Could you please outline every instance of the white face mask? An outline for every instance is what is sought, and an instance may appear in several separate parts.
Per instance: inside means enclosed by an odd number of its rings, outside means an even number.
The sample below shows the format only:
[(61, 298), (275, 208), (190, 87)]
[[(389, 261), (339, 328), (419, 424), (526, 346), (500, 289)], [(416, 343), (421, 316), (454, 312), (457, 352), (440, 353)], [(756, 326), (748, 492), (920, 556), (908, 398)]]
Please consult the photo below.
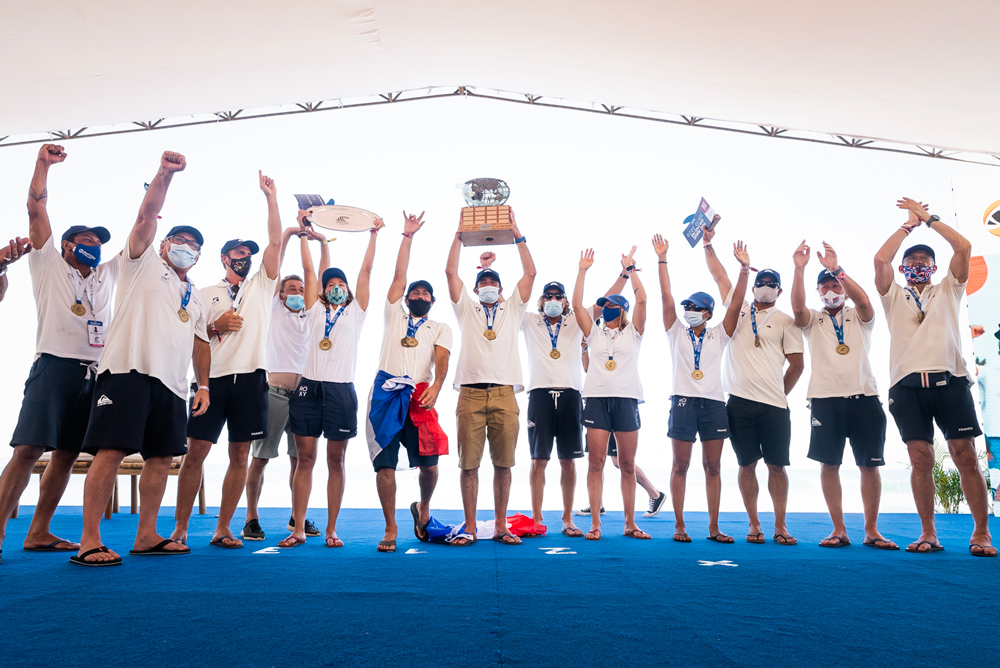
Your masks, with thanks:
[(479, 293), (478, 293), (480, 301), (487, 304), (495, 304), (499, 299), (499, 288), (495, 286), (486, 286), (479, 288)]
[(753, 288), (754, 299), (761, 303), (774, 303), (778, 296), (779, 288), (763, 286)]
[(684, 311), (684, 321), (691, 327), (695, 327), (703, 323), (705, 319), (705, 315), (703, 312), (695, 311)]
[(178, 268), (183, 269), (191, 267), (197, 259), (198, 253), (185, 244), (179, 244), (171, 243), (168, 253), (168, 257), (172, 264)]
[(554, 300), (544, 302), (543, 309), (544, 314), (549, 317), (557, 317), (563, 315), (564, 307), (562, 301)]
[(821, 299), (826, 307), (833, 309), (839, 308), (846, 300), (846, 294), (838, 293), (831, 290), (824, 294), (821, 294)]

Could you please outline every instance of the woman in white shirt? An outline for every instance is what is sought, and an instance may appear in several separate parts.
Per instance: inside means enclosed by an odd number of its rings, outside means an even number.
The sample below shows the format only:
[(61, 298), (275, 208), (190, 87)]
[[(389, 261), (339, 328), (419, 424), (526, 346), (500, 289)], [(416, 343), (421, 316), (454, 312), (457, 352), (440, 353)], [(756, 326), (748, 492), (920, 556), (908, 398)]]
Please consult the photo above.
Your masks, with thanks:
[(635, 306), (630, 323), (628, 316), (629, 301), (619, 293), (597, 299), (597, 305), (602, 308), (601, 325), (596, 324), (593, 315), (583, 304), (585, 274), (594, 262), (594, 250), (588, 249), (581, 254), (578, 277), (573, 295), (573, 313), (587, 341), (591, 362), (582, 394), (584, 401), (583, 422), (587, 429), (588, 456), (589, 460), (588, 487), (592, 517), (591, 529), (584, 537), (589, 540), (601, 540), (600, 510), (602, 506), (603, 474), (610, 432), (614, 432), (617, 440), (625, 518), (624, 536), (649, 540), (650, 535), (640, 530), (634, 520), (635, 491), (636, 483), (634, 465), (640, 424), (638, 406), (643, 400), (638, 371), (638, 357), (646, 316), (646, 295), (631, 260), (634, 246), (625, 264), (635, 295)]
[(722, 543), (733, 543), (734, 539), (719, 530), (718, 522), (721, 492), (721, 456), (725, 439), (729, 436), (727, 411), (721, 380), (721, 365), (724, 350), (729, 343), (738, 323), (748, 280), (749, 255), (742, 242), (734, 243), (734, 255), (742, 266), (730, 305), (721, 324), (711, 327), (706, 324), (712, 317), (715, 305), (714, 299), (705, 292), (696, 292), (682, 302), (683, 320), (678, 318), (674, 299), (671, 292), (666, 256), (669, 245), (659, 233), (651, 240), (658, 259), (658, 270), (663, 310), (663, 321), (671, 350), (673, 377), (668, 429), (673, 451), (671, 490), (675, 520), (674, 541), (688, 543), (692, 541), (686, 530), (683, 513), (687, 474), (695, 438), (700, 438), (703, 451), (702, 461), (705, 472), (709, 514), (709, 540)]
[[(328, 487), (328, 520), (325, 539), (327, 547), (342, 547), (345, 543), (337, 536), (336, 524), (343, 496), (345, 480), (344, 458), (348, 441), (356, 435), (358, 404), (354, 381), (358, 345), (369, 301), (369, 286), (375, 251), (377, 233), (385, 224), (377, 218), (356, 283), (357, 293), (352, 292), (342, 269), (321, 267), (321, 293), (309, 254), (303, 256), (305, 303), (309, 322), (308, 355), (301, 381), (289, 401), (289, 420), (298, 453), (298, 463), (294, 472), (292, 511), (295, 525), (291, 535), (279, 543), (279, 547), (292, 547), (306, 542), (305, 517), (312, 486), (312, 470), (315, 463), (319, 436), (327, 438)], [(325, 242), (321, 234), (307, 228), (309, 239)]]

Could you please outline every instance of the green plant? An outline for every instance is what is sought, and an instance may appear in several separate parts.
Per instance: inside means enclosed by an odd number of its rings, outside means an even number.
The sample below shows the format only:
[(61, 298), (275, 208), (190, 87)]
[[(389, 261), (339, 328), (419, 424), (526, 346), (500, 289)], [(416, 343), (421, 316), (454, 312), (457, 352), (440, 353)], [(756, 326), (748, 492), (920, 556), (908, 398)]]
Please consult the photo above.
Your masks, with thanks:
[(936, 490), (936, 496), (937, 504), (943, 513), (955, 514), (959, 512), (959, 507), (964, 500), (964, 494), (961, 487), (960, 473), (955, 469), (943, 467), (945, 456), (937, 456), (932, 472)]

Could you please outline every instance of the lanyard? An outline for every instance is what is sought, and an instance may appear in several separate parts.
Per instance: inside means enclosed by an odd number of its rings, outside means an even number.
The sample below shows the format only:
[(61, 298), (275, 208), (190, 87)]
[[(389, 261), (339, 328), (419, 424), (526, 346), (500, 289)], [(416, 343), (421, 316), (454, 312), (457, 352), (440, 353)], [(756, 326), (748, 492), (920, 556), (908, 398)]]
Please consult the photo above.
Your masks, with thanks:
[(556, 325), (556, 329), (554, 334), (547, 318), (544, 321), (549, 334), (552, 347), (553, 350), (556, 350), (557, 346), (558, 337), (560, 332), (562, 323), (562, 318)]
[[(751, 304), (750, 312), (752, 329), (755, 337), (755, 341), (759, 341), (758, 329), (756, 317), (757, 310), (753, 304)], [(769, 308), (766, 315), (761, 324), (762, 325), (767, 322), (772, 312)]]
[(692, 327), (687, 329), (692, 344), (694, 357), (694, 366), (695, 370), (699, 370), (700, 366), (700, 360), (705, 333), (707, 327), (706, 326), (696, 340)]
[(93, 282), (95, 279), (94, 271), (92, 269), (90, 276), (85, 279), (75, 270), (71, 270), (71, 276), (74, 283), (75, 295), (75, 303), (82, 305), (82, 300), (85, 296), (91, 305), (92, 313), (94, 309)]
[[(836, 315), (827, 314), (829, 317), (833, 325), (839, 344), (844, 344), (844, 326), (838, 323), (838, 319)], [(844, 312), (842, 308), (841, 313), (842, 315)]]
[(494, 323), (498, 306), (498, 304), (495, 304), (491, 307), (484, 307), (484, 312), (486, 316), (487, 327), (489, 331), (493, 330)]
[(918, 322), (923, 322), (925, 315), (920, 299), (917, 294), (912, 288), (906, 287), (905, 289), (911, 294), (914, 300), (919, 311)]
[(427, 320), (426, 316), (419, 320), (415, 325), (413, 320), (412, 315), (410, 315), (407, 327), (407, 337), (414, 337), (417, 331)]
[(608, 358), (609, 362), (613, 361), (615, 349), (615, 342), (616, 338), (609, 329), (605, 328), (602, 331), (604, 335), (607, 342), (608, 354)]
[(181, 310), (184, 311), (190, 300), (192, 291), (192, 285), (189, 279), (185, 278), (186, 288), (186, 292), (183, 298), (181, 304)]
[(331, 309), (327, 306), (325, 315), (326, 319), (324, 339), (329, 339), (330, 334), (334, 326), (346, 307), (347, 306), (341, 306), (331, 320)]

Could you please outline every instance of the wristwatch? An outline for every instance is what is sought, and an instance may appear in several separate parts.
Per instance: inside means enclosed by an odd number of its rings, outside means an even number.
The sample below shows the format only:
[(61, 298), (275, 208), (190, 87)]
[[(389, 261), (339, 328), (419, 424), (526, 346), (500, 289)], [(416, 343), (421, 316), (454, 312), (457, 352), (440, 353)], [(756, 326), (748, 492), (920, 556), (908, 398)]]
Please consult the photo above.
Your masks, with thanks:
[(0, 277), (4, 276), (6, 273), (9, 266), (9, 264), (3, 264), (0, 268)]
[(933, 222), (938, 222), (940, 221), (940, 217), (936, 215), (931, 215), (925, 223), (929, 228)]

